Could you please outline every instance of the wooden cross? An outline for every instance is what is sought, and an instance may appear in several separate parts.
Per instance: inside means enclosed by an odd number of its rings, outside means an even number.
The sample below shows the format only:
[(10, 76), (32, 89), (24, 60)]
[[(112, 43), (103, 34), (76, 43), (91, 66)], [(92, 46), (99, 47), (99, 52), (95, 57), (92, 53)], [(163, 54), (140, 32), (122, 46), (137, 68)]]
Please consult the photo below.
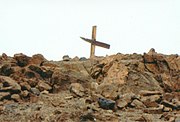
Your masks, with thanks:
[(96, 41), (96, 26), (93, 26), (92, 31), (92, 39), (88, 39), (83, 37), (79, 37), (82, 39), (87, 42), (91, 43), (91, 47), (90, 58), (93, 58), (95, 55), (95, 46), (98, 46), (109, 49), (110, 47), (110, 45), (102, 42)]

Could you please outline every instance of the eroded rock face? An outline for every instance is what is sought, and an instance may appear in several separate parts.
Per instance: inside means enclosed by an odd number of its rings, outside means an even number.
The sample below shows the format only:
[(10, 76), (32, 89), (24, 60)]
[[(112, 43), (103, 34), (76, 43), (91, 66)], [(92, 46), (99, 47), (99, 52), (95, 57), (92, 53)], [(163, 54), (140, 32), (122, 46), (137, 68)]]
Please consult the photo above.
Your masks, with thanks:
[(143, 55), (135, 54), (120, 54), (103, 57), (95, 57), (92, 59), (83, 60), (76, 58), (66, 61), (48, 61), (41, 54), (37, 54), (30, 57), (23, 54), (17, 54), (12, 57), (3, 54), (0, 58), (0, 121), (74, 121), (72, 122), (81, 121), (114, 121), (159, 121), (179, 121), (180, 115), (180, 92), (179, 94), (180, 86), (179, 82), (180, 60), (179, 55), (165, 55), (157, 53), (153, 48), (148, 52)]

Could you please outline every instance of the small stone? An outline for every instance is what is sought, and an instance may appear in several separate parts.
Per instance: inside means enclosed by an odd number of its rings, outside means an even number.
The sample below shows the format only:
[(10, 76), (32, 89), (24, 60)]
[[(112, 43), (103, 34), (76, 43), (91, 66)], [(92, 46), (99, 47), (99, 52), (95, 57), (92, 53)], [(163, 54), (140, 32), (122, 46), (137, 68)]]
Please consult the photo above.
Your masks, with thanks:
[(115, 101), (108, 99), (103, 98), (99, 98), (98, 101), (100, 107), (104, 109), (106, 109), (109, 110), (107, 109), (114, 110), (115, 108)]
[(13, 94), (12, 96), (11, 94), (11, 99), (12, 99), (17, 102), (21, 100), (19, 94)]
[(166, 107), (164, 107), (163, 110), (164, 112), (168, 112), (172, 111), (172, 108)]
[(84, 57), (82, 57), (78, 60), (82, 61), (86, 61), (88, 59)]
[(25, 90), (21, 92), (21, 96), (24, 98), (28, 97), (29, 96), (29, 92), (26, 90)]
[(48, 84), (43, 81), (39, 81), (38, 85), (37, 86), (40, 91), (48, 90), (46, 91), (48, 91), (52, 89), (52, 87)]
[(128, 104), (132, 102), (132, 100), (136, 98), (137, 96), (133, 93), (129, 93), (125, 94), (121, 96), (120, 97), (117, 101), (116, 99), (117, 107), (122, 108), (126, 107)]
[(40, 92), (39, 89), (35, 88), (31, 88), (30, 91), (34, 94), (38, 96), (39, 94), (40, 96)]
[(127, 106), (129, 102), (123, 99), (119, 99), (115, 102), (117, 103), (117, 107), (121, 108), (121, 109)]
[(22, 90), (30, 90), (31, 86), (26, 82), (21, 82), (20, 85)]
[(175, 118), (175, 122), (180, 122), (180, 116), (179, 116)]
[(45, 90), (40, 93), (42, 94), (49, 94), (49, 91)]

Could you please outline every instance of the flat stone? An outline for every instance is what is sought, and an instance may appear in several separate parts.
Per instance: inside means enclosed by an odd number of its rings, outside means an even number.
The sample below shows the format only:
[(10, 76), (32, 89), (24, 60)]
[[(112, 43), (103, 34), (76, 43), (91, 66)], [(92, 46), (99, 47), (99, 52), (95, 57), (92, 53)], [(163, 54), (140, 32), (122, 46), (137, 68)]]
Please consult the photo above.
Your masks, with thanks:
[(166, 107), (164, 107), (163, 110), (164, 112), (168, 112), (172, 111), (172, 108)]
[(116, 101), (117, 107), (122, 108), (126, 107), (128, 104), (128, 102), (122, 99), (119, 99)]
[(148, 101), (143, 101), (143, 103), (146, 107), (150, 108), (148, 107), (158, 107), (160, 105), (156, 102), (154, 101), (150, 101), (146, 100)]
[(159, 105), (159, 107), (157, 108), (145, 108), (144, 111), (145, 113), (154, 114), (162, 114), (163, 112), (163, 105)]
[(141, 90), (140, 93), (141, 96), (147, 96), (156, 95), (160, 95), (163, 94), (159, 91), (153, 91)]
[(132, 101), (134, 102), (131, 103), (131, 107), (132, 106), (136, 108), (145, 108), (146, 106), (140, 101), (136, 99)]
[(165, 100), (164, 100), (160, 103), (167, 107), (169, 107), (173, 109), (177, 109), (179, 107), (175, 105), (177, 104), (174, 104)]
[(157, 102), (161, 100), (161, 96), (159, 95), (153, 95), (149, 96), (141, 97), (141, 101), (143, 102), (147, 101), (152, 102)]
[(120, 97), (118, 100), (116, 100), (117, 107), (121, 108), (126, 107), (130, 102), (131, 104), (132, 100), (136, 98), (136, 95), (132, 93), (127, 93), (121, 96)]

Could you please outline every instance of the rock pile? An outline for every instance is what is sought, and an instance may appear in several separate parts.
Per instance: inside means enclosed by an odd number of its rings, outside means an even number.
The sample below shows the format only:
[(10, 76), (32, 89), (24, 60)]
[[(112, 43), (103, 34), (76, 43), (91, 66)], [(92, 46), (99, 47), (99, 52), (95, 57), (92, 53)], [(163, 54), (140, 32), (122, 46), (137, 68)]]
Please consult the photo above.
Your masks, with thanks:
[(71, 60), (65, 56), (62, 61), (49, 61), (39, 54), (30, 57), (23, 54), (15, 54), (14, 57), (9, 57), (4, 53), (0, 58), (0, 121), (82, 121), (80, 122), (89, 121), (96, 122), (101, 121), (111, 121), (115, 122), (122, 121), (156, 121), (160, 122), (167, 121), (180, 121), (180, 57), (177, 55), (164, 55), (157, 53), (153, 48), (149, 52), (142, 55), (138, 54), (120, 54), (104, 57), (96, 57), (93, 59), (80, 59), (77, 57)]

